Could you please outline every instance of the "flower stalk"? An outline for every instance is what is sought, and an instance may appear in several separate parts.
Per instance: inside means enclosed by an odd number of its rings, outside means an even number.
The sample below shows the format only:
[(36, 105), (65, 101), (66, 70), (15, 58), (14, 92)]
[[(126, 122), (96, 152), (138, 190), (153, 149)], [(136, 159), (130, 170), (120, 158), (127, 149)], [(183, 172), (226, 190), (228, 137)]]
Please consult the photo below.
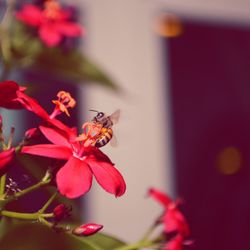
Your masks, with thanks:
[(1, 176), (0, 183), (0, 198), (2, 194), (3, 195), (5, 191), (6, 178), (6, 174), (5, 174)]
[(16, 192), (16, 193), (8, 197), (6, 193), (2, 195), (2, 198), (0, 195), (0, 200), (4, 200), (6, 202), (4, 203), (9, 203), (9, 202), (17, 199), (27, 194), (40, 188), (49, 184), (51, 180), (51, 173), (50, 169), (48, 170), (47, 170), (45, 175), (42, 180), (34, 185), (31, 186), (25, 189), (20, 191), (21, 192)]
[(55, 192), (44, 205), (39, 211), (39, 213), (42, 213), (46, 211), (46, 210), (52, 202), (53, 202), (57, 195), (57, 192)]
[(41, 218), (52, 218), (54, 216), (53, 213), (38, 213), (40, 212), (34, 213), (24, 213), (14, 212), (5, 210), (1, 210), (3, 211), (0, 211), (0, 215), (3, 216), (17, 219), (28, 220), (39, 220)]

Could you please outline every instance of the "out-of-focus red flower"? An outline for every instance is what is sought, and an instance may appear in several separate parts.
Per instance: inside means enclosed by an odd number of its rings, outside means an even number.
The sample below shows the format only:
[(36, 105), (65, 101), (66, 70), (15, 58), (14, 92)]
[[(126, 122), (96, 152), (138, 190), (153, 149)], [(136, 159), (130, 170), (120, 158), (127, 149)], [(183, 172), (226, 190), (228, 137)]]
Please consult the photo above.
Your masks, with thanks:
[(173, 238), (172, 238), (166, 243), (164, 242), (165, 246), (161, 249), (164, 250), (181, 250), (183, 249), (183, 245), (188, 245), (192, 244), (192, 241), (188, 241), (184, 239), (188, 236), (189, 236), (190, 232), (189, 226), (184, 216), (178, 208), (179, 203), (180, 205), (180, 200), (174, 201), (167, 195), (164, 193), (154, 188), (150, 188), (148, 192), (148, 195), (160, 203), (164, 208), (163, 214), (161, 216), (157, 222), (158, 223), (162, 223), (164, 227), (164, 232), (167, 236), (168, 235), (174, 234)]
[(184, 245), (188, 246), (193, 244), (193, 241), (191, 240), (185, 240), (185, 238), (182, 234), (178, 234), (176, 235), (169, 241), (165, 244), (162, 250), (182, 250)]
[(183, 249), (183, 245), (184, 237), (180, 234), (178, 234), (168, 242), (167, 243), (164, 247), (163, 250), (181, 250)]
[(76, 37), (80, 36), (83, 32), (83, 30), (80, 25), (70, 20), (71, 16), (71, 12), (67, 9), (63, 9), (59, 3), (55, 0), (46, 0), (42, 9), (32, 4), (25, 4), (21, 10), (16, 13), (16, 18), (21, 21), (30, 26), (37, 27), (39, 35), (41, 39), (46, 45), (50, 47), (58, 45), (64, 37)]
[(163, 214), (160, 219), (164, 226), (164, 232), (167, 233), (177, 232), (180, 233), (185, 236), (188, 236), (190, 232), (188, 224), (184, 216), (178, 208), (179, 202), (180, 201), (173, 201), (170, 197), (158, 190), (153, 188), (152, 187), (149, 191), (149, 196), (150, 196), (162, 204), (164, 208), (164, 210)]
[(89, 224), (85, 224), (77, 227), (73, 229), (72, 233), (78, 236), (89, 236), (94, 234), (101, 230), (103, 227), (103, 225), (101, 225), (93, 223), (87, 223)]
[(4, 174), (7, 166), (9, 165), (14, 158), (15, 154), (15, 150), (14, 148), (10, 148), (10, 149), (0, 152), (0, 175)]
[(92, 184), (92, 176), (94, 175), (97, 181), (102, 187), (104, 190), (117, 196), (123, 195), (126, 189), (126, 185), (122, 176), (108, 157), (97, 148), (87, 143), (93, 131), (88, 131), (89, 135), (84, 140), (82, 135), (80, 141), (75, 129), (67, 129), (68, 136), (66, 136), (56, 129), (40, 126), (41, 131), (47, 139), (54, 144), (44, 144), (29, 146), (24, 146), (22, 149), (22, 153), (44, 156), (59, 159), (68, 160), (65, 164), (57, 173), (56, 180), (59, 192), (69, 198), (76, 198), (88, 192)]
[(26, 89), (23, 87), (19, 86), (16, 82), (12, 81), (3, 81), (5, 82), (0, 82), (0, 107), (6, 108), (9, 109), (22, 109), (23, 107), (21, 103), (17, 100), (17, 93), (21, 93)]

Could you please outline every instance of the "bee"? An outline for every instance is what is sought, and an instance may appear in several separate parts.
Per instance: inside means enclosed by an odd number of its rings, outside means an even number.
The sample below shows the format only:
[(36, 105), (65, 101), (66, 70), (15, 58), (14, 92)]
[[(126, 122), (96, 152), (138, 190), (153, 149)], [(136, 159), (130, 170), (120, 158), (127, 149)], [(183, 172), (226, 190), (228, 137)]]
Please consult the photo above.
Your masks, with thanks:
[(120, 111), (119, 109), (115, 111), (115, 112), (108, 116), (101, 112), (94, 110), (89, 110), (92, 111), (97, 112), (97, 115), (91, 121), (95, 123), (101, 125), (101, 129), (100, 133), (96, 136), (96, 140), (95, 141), (94, 146), (98, 147), (102, 147), (105, 146), (110, 140), (111, 145), (114, 146), (118, 143), (117, 142), (113, 132), (112, 126), (118, 122), (120, 115)]

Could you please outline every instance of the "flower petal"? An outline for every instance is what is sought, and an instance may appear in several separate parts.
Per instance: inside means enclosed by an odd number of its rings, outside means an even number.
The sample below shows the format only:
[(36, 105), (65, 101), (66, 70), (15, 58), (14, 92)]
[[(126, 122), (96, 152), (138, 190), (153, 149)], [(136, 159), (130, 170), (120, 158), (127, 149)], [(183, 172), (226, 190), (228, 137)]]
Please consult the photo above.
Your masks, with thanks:
[(173, 238), (164, 246), (163, 250), (181, 250), (183, 249), (182, 244), (183, 246), (183, 240), (184, 242), (183, 236), (180, 234), (178, 234)]
[(26, 4), (20, 11), (16, 12), (16, 15), (15, 15), (17, 19), (27, 24), (28, 25), (33, 26), (35, 27), (40, 25), (43, 19), (43, 15), (42, 10), (40, 10), (37, 6), (30, 4)]
[(45, 120), (47, 120), (49, 119), (49, 115), (47, 113), (40, 105), (36, 100), (30, 97), (24, 93), (17, 91), (17, 100), (28, 110), (34, 113), (40, 117)]
[(65, 146), (66, 147), (71, 148), (70, 144), (65, 136), (63, 136), (60, 132), (55, 129), (43, 126), (40, 126), (39, 128), (44, 135), (48, 140), (54, 144), (59, 145)]
[(97, 181), (103, 188), (105, 190), (110, 193), (114, 194), (116, 197), (120, 196), (124, 194), (126, 190), (126, 185), (124, 180), (122, 176), (118, 170), (114, 167), (114, 165), (108, 162), (104, 162), (98, 161), (87, 157), (86, 161), (89, 165)]
[(88, 166), (88, 165), (79, 159), (72, 156), (67, 162), (57, 173), (56, 180), (58, 188), (61, 194), (62, 194), (69, 198), (76, 198), (88, 192), (92, 184), (92, 175), (91, 171)]
[(167, 233), (177, 232), (183, 234), (181, 235), (187, 236), (190, 234), (190, 230), (187, 222), (183, 214), (177, 208), (171, 209), (171, 208), (167, 210), (162, 219), (164, 224), (164, 231)]
[(52, 47), (58, 45), (60, 42), (62, 38), (62, 36), (60, 32), (58, 31), (56, 23), (49, 22), (45, 22), (47, 23), (42, 24), (39, 29), (39, 35), (41, 39), (48, 47)]
[(29, 146), (24, 146), (21, 151), (23, 153), (42, 156), (59, 159), (67, 159), (72, 156), (72, 152), (70, 148), (63, 146), (59, 145), (47, 144), (41, 144), (37, 145)]
[(82, 30), (81, 26), (75, 23), (71, 22), (66, 22), (66, 21), (64, 22), (58, 22), (55, 24), (58, 31), (59, 32), (64, 35), (66, 36), (75, 37), (80, 36), (82, 34)]
[(149, 188), (148, 195), (160, 203), (166, 208), (169, 204), (173, 202), (171, 198), (164, 193), (154, 188), (151, 188), (150, 190)]

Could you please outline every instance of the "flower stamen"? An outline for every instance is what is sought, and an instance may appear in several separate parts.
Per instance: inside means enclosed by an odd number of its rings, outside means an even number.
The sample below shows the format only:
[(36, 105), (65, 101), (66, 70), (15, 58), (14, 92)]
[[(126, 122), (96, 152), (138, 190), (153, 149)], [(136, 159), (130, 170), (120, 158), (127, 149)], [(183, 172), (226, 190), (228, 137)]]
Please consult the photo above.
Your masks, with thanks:
[(43, 9), (44, 16), (45, 16), (49, 19), (56, 20), (60, 19), (61, 15), (60, 10), (61, 12), (61, 7), (59, 3), (57, 1), (53, 0), (47, 0), (44, 4), (44, 11)]
[(78, 136), (78, 137), (74, 140), (83, 142), (85, 147), (87, 147), (91, 145), (95, 142), (96, 138), (100, 133), (102, 126), (103, 125), (91, 122), (87, 122), (82, 125), (83, 133)]
[[(52, 100), (52, 102), (56, 105), (55, 110), (53, 113), (56, 112), (58, 113), (59, 110), (59, 113), (66, 113), (67, 116), (70, 116), (68, 109), (69, 108), (73, 108), (76, 104), (76, 103), (75, 99), (71, 97), (70, 93), (63, 91), (59, 91), (57, 95), (58, 99), (59, 100)], [(53, 117), (55, 116), (54, 114)]]

